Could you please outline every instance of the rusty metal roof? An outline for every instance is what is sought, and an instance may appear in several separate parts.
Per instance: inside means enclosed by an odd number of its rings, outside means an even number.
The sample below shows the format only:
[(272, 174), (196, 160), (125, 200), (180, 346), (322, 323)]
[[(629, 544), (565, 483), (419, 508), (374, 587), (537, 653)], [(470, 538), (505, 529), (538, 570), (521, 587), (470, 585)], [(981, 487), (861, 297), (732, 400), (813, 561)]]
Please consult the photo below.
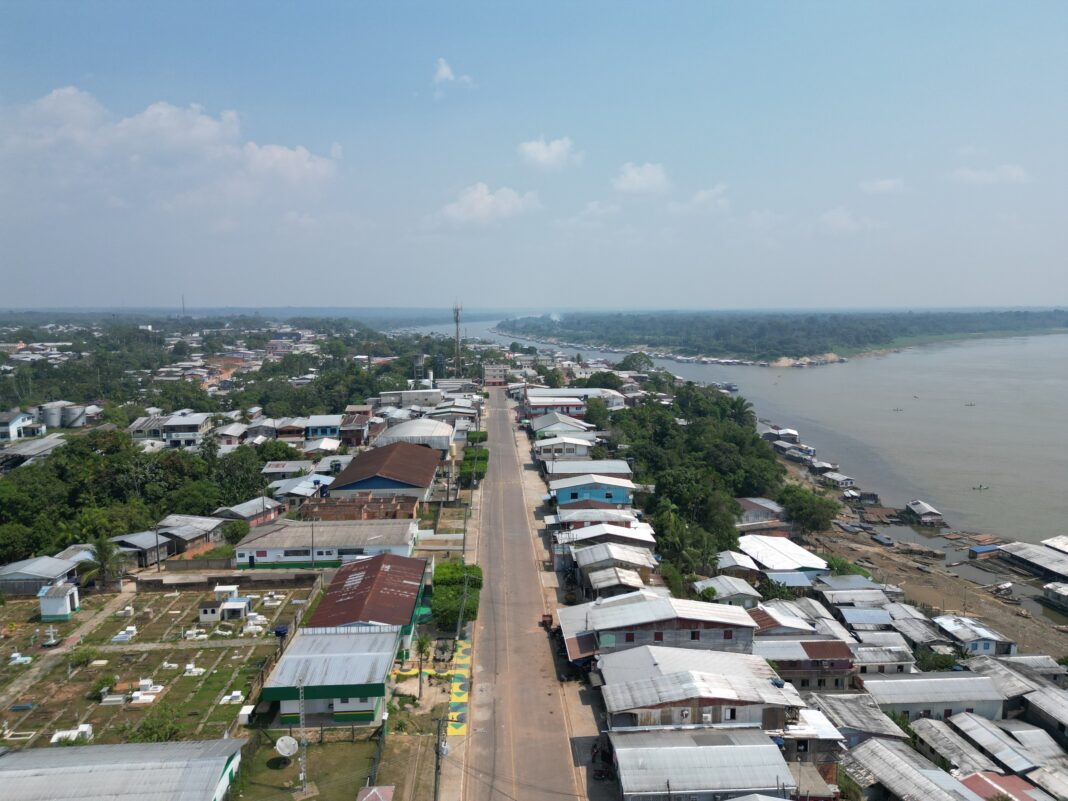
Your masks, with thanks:
[(314, 628), (350, 625), (360, 623), (375, 623), (404, 626), (411, 622), (424, 579), (426, 560), (389, 554), (382, 554), (346, 564), (339, 568), (307, 625)]
[(431, 487), (438, 467), (441, 461), (440, 454), (436, 449), (404, 442), (397, 442), (359, 454), (338, 474), (332, 486), (336, 490), (378, 476), (393, 480), (416, 487)]

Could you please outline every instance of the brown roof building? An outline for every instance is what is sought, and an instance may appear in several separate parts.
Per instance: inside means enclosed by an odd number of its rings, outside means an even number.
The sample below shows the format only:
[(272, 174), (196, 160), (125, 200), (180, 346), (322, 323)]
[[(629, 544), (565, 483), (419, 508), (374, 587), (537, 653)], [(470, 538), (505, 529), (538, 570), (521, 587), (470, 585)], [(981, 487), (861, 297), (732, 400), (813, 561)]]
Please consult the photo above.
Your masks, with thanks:
[(406, 645), (410, 640), (423, 590), (427, 560), (388, 554), (381, 554), (345, 564), (339, 568), (307, 625), (312, 628), (364, 625), (378, 625), (401, 626)]
[(399, 442), (359, 454), (336, 477), (330, 487), (330, 497), (337, 497), (357, 493), (371, 493), (375, 495), (389, 495), (404, 494), (428, 500), (441, 459), (439, 451), (427, 447), (404, 442)]

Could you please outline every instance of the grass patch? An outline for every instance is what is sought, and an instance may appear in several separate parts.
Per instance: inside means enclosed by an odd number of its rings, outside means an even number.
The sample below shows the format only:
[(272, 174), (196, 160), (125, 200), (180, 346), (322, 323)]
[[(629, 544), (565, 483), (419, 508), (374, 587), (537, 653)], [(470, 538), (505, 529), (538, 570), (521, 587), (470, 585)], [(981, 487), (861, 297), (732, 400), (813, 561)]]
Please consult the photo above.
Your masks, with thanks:
[[(374, 742), (362, 741), (319, 744), (308, 744), (308, 778), (319, 790), (318, 801), (351, 801), (357, 789), (363, 786), (370, 773), (375, 747)], [(289, 760), (279, 757), (270, 742), (265, 742), (244, 758), (234, 795), (248, 801), (277, 801), (298, 788), (299, 760), (295, 757)]]

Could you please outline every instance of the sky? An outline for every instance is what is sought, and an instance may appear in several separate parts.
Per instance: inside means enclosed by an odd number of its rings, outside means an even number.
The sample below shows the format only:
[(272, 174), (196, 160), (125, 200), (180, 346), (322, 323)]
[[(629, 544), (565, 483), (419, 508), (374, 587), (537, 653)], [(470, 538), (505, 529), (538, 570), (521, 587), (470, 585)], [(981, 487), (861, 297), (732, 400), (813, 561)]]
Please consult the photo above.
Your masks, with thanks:
[(1068, 4), (1061, 2), (798, 2), (280, 3), (6, 2), (0, 2), (0, 307), (115, 306), (197, 306), (436, 306), (556, 308), (823, 308), (1065, 305), (1068, 299)]

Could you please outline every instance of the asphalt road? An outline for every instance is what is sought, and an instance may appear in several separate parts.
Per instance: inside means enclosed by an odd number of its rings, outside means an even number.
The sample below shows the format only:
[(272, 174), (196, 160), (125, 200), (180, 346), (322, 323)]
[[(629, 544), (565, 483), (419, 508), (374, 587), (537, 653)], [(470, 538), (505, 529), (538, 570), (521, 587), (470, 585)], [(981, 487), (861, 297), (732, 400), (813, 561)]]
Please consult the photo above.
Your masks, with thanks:
[(546, 632), (538, 624), (545, 609), (541, 580), (540, 557), (535, 545), (522, 477), (530, 458), (516, 448), (512, 407), (503, 389), (491, 389), (487, 426), (491, 453), (487, 475), (482, 484), (482, 513), (479, 558), (485, 577), (474, 641), (473, 693), (468, 738), (463, 764), (462, 801), (528, 801), (585, 798), (577, 783), (563, 700)]

